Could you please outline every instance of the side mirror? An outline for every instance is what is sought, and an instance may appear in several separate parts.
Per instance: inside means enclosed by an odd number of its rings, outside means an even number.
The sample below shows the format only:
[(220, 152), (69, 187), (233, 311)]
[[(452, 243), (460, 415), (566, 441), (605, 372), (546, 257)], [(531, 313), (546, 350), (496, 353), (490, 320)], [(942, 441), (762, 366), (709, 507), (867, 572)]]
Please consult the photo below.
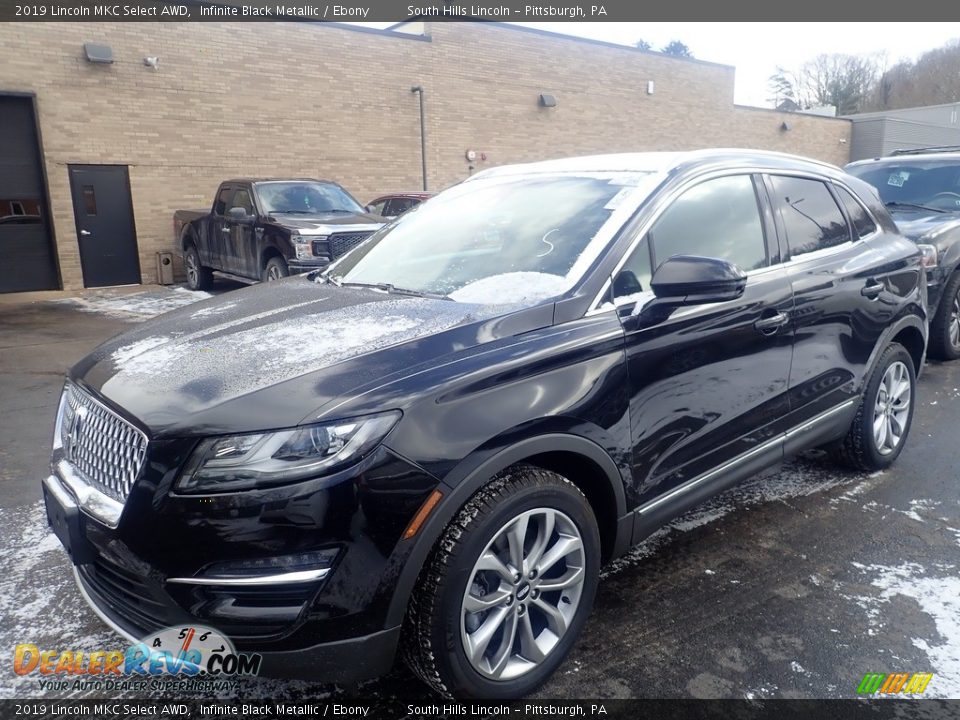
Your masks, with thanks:
[(248, 215), (246, 209), (241, 207), (234, 207), (229, 209), (227, 213), (227, 217), (233, 220), (239, 221), (243, 221), (248, 220), (251, 216)]
[(371, 214), (378, 214), (376, 210), (373, 205), (366, 205), (364, 208), (365, 212)]
[(677, 306), (719, 302), (736, 299), (743, 293), (748, 278), (741, 268), (734, 264), (721, 259), (696, 256), (676, 255), (663, 262), (656, 271), (651, 280), (651, 288), (658, 300), (668, 301)]

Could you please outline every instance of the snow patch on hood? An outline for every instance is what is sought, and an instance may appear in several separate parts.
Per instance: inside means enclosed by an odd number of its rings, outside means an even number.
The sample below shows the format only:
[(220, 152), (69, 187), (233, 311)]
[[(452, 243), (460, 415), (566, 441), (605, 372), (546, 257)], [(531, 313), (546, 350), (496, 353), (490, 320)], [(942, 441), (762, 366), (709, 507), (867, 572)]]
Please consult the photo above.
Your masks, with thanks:
[(347, 359), (442, 331), (473, 319), (472, 308), (450, 302), (423, 298), (403, 298), (339, 308), (334, 312), (321, 312), (324, 303), (312, 304), (316, 311), (294, 316), (281, 315), (275, 321), (250, 323), (251, 317), (270, 320), (269, 313), (204, 325), (204, 329), (189, 333), (167, 332), (140, 338), (116, 348), (108, 357), (118, 373), (106, 383), (134, 381), (148, 392), (150, 387), (165, 388), (215, 381), (216, 387), (195, 387), (196, 392), (203, 394), (234, 394), (281, 382)]

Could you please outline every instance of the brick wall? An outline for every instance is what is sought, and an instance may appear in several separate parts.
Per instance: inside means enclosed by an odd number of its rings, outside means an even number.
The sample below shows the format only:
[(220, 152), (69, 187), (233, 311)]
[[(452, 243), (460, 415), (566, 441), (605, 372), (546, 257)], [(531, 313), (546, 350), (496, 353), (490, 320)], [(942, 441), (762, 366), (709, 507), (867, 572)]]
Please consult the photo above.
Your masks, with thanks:
[[(727, 146), (778, 149), (842, 163), (848, 160), (849, 122), (734, 107), (733, 68), (484, 24), (434, 23), (427, 26), (431, 41), (306, 24), (214, 23), (35, 23), (9, 27), (0, 46), (0, 91), (36, 92), (62, 277), (66, 288), (83, 287), (67, 170), (68, 163), (128, 164), (144, 283), (155, 281), (155, 252), (173, 249), (172, 214), (176, 208), (207, 207), (218, 182), (227, 176), (317, 176), (339, 180), (364, 203), (381, 192), (420, 188), (419, 102), (409, 88), (420, 83), (426, 90), (429, 184), (436, 190), (468, 176), (467, 148), (486, 153), (487, 161), (475, 161), (476, 169), (505, 163), (589, 153)], [(92, 65), (83, 58), (83, 42), (110, 44), (116, 61), (111, 65)], [(542, 91), (557, 96), (558, 107), (541, 109), (536, 101)], [(157, 71), (142, 65), (145, 55), (160, 58)], [(649, 80), (655, 83), (654, 95), (646, 94)], [(785, 118), (791, 130), (779, 129)]]

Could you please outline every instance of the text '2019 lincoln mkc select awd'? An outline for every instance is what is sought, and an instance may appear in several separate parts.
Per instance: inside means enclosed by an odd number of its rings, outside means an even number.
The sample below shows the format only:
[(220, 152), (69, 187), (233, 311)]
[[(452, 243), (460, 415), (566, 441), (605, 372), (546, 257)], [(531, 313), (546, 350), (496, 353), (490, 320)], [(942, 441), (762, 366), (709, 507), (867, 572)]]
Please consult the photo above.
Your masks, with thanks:
[(500, 168), (482, 172), (401, 217), (324, 271), (241, 290), (164, 315), (102, 345), (69, 371), (56, 423), (51, 475), (43, 482), (49, 521), (71, 555), (80, 591), (113, 627), (133, 638), (186, 621), (217, 628), (241, 651), (260, 652), (267, 673), (343, 682), (382, 674), (399, 655), (428, 684), (445, 695), (507, 698), (529, 693), (560, 665), (588, 617), (602, 566), (672, 517), (736, 482), (807, 448), (824, 447), (849, 466), (878, 470), (897, 459), (909, 432), (927, 333), (924, 276), (918, 246), (900, 236), (873, 189), (830, 166), (778, 154), (731, 150), (593, 157)]

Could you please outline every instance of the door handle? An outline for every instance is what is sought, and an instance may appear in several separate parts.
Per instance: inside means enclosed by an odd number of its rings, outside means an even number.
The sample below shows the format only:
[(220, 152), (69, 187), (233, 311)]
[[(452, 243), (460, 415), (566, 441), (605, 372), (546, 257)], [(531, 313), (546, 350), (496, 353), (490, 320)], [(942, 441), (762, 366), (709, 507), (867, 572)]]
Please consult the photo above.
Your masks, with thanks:
[(761, 318), (754, 323), (755, 329), (762, 334), (767, 335), (772, 335), (781, 327), (785, 325), (789, 322), (789, 317), (786, 313), (778, 312), (774, 315)]
[(870, 280), (861, 290), (861, 295), (870, 299), (875, 299), (882, 293), (885, 288), (883, 284), (875, 280)]
[(84, 229), (80, 231), (80, 235), (83, 236), (88, 236), (92, 234), (90, 231)]

